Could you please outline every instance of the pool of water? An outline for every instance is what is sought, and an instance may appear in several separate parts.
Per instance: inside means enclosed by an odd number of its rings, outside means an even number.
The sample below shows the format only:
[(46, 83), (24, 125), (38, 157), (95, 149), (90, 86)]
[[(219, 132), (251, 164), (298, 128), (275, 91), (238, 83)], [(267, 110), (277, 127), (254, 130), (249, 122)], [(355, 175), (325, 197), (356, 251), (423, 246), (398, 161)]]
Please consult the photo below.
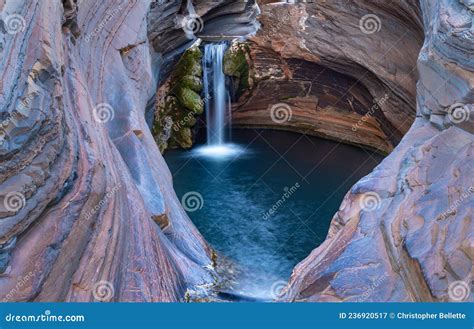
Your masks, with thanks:
[(381, 156), (369, 151), (335, 142), (288, 132), (267, 130), (239, 129), (232, 132), (233, 148), (239, 151), (223, 157), (203, 152), (199, 145), (191, 150), (172, 150), (166, 152), (165, 158), (173, 175), (175, 189), (190, 217), (206, 239), (218, 253), (234, 263), (238, 271), (232, 293), (266, 299), (274, 298), (276, 287), (281, 287), (291, 274), (293, 267), (324, 241), (331, 220), (346, 193), (355, 182), (367, 174), (382, 160)]

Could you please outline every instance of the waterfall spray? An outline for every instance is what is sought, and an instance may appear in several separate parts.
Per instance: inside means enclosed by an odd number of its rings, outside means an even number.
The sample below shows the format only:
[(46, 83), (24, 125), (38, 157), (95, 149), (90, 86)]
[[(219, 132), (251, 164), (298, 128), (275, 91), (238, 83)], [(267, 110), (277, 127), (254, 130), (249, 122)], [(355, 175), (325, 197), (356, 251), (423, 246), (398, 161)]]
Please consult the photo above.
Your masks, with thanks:
[(203, 68), (203, 78), (207, 133), (207, 146), (197, 149), (198, 153), (206, 156), (221, 157), (235, 154), (240, 152), (239, 148), (233, 144), (229, 144), (230, 135), (229, 131), (231, 119), (231, 107), (229, 93), (226, 89), (225, 76), (223, 69), (223, 61), (225, 52), (228, 46), (225, 41), (220, 43), (212, 43), (204, 45)]
[(207, 140), (207, 145), (222, 145), (225, 141), (225, 126), (230, 113), (228, 113), (229, 106), (226, 104), (228, 100), (225, 82), (225, 76), (223, 72), (223, 59), (227, 46), (225, 43), (220, 43), (216, 44), (206, 44), (203, 58), (204, 76), (204, 96), (206, 100)]

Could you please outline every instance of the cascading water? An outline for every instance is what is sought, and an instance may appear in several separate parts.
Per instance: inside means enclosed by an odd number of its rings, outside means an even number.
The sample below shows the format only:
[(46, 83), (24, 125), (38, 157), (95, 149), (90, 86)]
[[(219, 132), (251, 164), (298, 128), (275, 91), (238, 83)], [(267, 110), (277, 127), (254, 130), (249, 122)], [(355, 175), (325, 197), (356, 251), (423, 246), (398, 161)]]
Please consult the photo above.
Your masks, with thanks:
[(223, 72), (223, 57), (227, 47), (226, 43), (220, 43), (216, 44), (206, 44), (205, 47), (203, 61), (204, 88), (206, 104), (207, 134), (207, 141), (208, 145), (221, 145), (224, 143), (224, 139), (226, 120), (228, 115), (227, 111), (228, 107), (226, 105), (227, 96), (225, 84), (225, 76)]
[(240, 153), (239, 146), (229, 143), (229, 132), (231, 113), (230, 99), (225, 82), (225, 75), (223, 71), (223, 61), (225, 52), (227, 48), (227, 43), (222, 42), (220, 43), (212, 43), (204, 45), (203, 70), (204, 98), (205, 102), (207, 133), (207, 145), (196, 150), (198, 154), (215, 157), (226, 157)]

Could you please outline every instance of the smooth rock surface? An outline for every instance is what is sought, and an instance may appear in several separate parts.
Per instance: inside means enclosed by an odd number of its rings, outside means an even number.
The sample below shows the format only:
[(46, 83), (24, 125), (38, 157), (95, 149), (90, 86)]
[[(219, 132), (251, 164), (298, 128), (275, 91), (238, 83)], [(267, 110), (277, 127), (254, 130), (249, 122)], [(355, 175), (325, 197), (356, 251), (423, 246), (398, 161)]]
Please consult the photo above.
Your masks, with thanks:
[[(173, 190), (170, 174), (144, 118), (153, 106), (157, 85), (166, 79), (183, 50), (194, 42), (175, 21), (176, 15), (186, 16), (186, 4), (181, 1), (77, 1), (7, 1), (0, 2), (2, 21), (0, 25), (0, 121), (0, 298), (5, 301), (180, 301), (214, 284), (213, 252), (190, 221)], [(335, 130), (320, 126), (320, 134), (386, 151), (397, 145), (383, 163), (350, 190), (333, 220), (327, 240), (295, 268), (282, 301), (448, 301), (448, 287), (459, 280), (471, 285), (474, 253), (472, 156), (474, 143), (473, 106), (474, 63), (473, 15), (465, 1), (422, 0), (420, 7), (410, 0), (392, 2), (335, 0), (300, 4), (267, 3), (262, 6), (261, 30), (251, 41), (257, 76), (272, 77), (275, 81), (261, 79), (255, 92), (289, 90), (296, 119), (317, 128), (314, 112), (320, 95), (333, 95), (348, 102), (353, 95), (363, 108), (373, 100), (389, 96), (371, 122), (354, 135), (348, 128), (364, 113), (345, 106), (323, 107), (322, 116), (333, 128), (341, 113), (342, 123)], [(254, 16), (258, 10), (252, 1), (243, 6), (230, 1), (199, 1), (195, 1), (195, 10), (207, 26), (200, 31), (215, 39), (220, 25), (238, 17), (237, 24), (221, 30), (227, 34), (244, 35), (255, 31)], [(323, 89), (336, 86), (327, 76), (314, 94), (304, 89), (316, 84), (309, 71), (326, 67), (343, 76), (336, 85), (345, 85), (345, 89), (327, 93)], [(362, 33), (359, 20), (369, 13), (379, 17), (381, 24), (373, 33)], [(256, 113), (266, 105), (262, 102), (257, 108), (236, 109), (247, 125), (246, 110)], [(274, 72), (267, 73), (260, 57), (270, 59)], [(355, 88), (346, 88), (354, 79), (358, 81)]]
[[(472, 13), (460, 2), (442, 1), (421, 1), (425, 31), (425, 41), (418, 59), (419, 81), (417, 87), (417, 119), (396, 149), (369, 175), (353, 186), (333, 219), (327, 240), (295, 268), (282, 300), (289, 301), (450, 301), (456, 293), (453, 287), (464, 281), (465, 300), (473, 301), (473, 294), (470, 290), (473, 278), (474, 238), (473, 213), (474, 172), (473, 167), (474, 135), (472, 114), (474, 73), (472, 64), (474, 43)], [(453, 115), (453, 106), (459, 110)]]
[[(261, 27), (257, 34), (251, 38), (252, 65), (255, 85), (248, 95), (243, 95), (234, 106), (235, 124), (247, 126), (252, 124), (271, 128), (293, 130), (368, 147), (384, 153), (390, 152), (408, 130), (415, 117), (415, 84), (417, 80), (416, 59), (423, 41), (423, 36), (420, 9), (415, 1), (398, 1), (393, 3), (364, 1), (352, 1), (316, 1), (309, 3), (290, 3), (271, 1), (260, 2), (261, 13), (259, 19)], [(292, 118), (283, 122), (271, 120), (272, 105), (284, 103), (291, 109)]]
[[(186, 292), (214, 282), (210, 249), (187, 216), (173, 190), (170, 174), (145, 121), (144, 113), (147, 102), (156, 92), (156, 83), (152, 71), (146, 20), (150, 5), (148, 1), (79, 1), (79, 8), (73, 1), (13, 1), (0, 2), (0, 9), (4, 17), (3, 32), (8, 23), (8, 15), (21, 15), (20, 28), (13, 33), (2, 33), (0, 101), (3, 133), (0, 151), (0, 240), (3, 250), (10, 250), (8, 266), (0, 277), (0, 298), (7, 301), (179, 301), (184, 299)], [(17, 240), (13, 250), (8, 244), (15, 236)], [(162, 230), (154, 221), (161, 223)]]

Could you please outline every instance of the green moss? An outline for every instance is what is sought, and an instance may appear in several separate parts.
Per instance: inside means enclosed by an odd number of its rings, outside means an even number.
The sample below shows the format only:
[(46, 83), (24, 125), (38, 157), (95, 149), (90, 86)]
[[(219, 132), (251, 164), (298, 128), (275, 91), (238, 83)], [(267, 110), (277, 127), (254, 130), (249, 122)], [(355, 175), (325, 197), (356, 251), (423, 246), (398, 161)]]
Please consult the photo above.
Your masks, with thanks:
[(182, 77), (179, 83), (181, 87), (189, 88), (190, 89), (198, 93), (202, 91), (203, 87), (202, 80), (198, 77), (190, 75), (187, 75)]
[(187, 88), (181, 87), (176, 91), (176, 95), (180, 103), (189, 110), (199, 115), (203, 113), (204, 109), (204, 103), (199, 94), (192, 90)]
[(177, 77), (181, 77), (187, 75), (202, 76), (202, 67), (201, 65), (202, 53), (199, 47), (193, 47), (187, 50), (186, 50), (176, 66), (175, 73)]
[(249, 66), (248, 62), (247, 57), (249, 50), (248, 45), (240, 43), (236, 43), (229, 48), (226, 52), (224, 56), (224, 74), (235, 78), (238, 85), (238, 94), (242, 93), (249, 88)]
[(202, 55), (201, 50), (196, 46), (185, 51), (176, 66), (169, 80), (169, 92), (163, 104), (157, 104), (157, 118), (154, 124), (153, 131), (156, 140), (161, 152), (168, 148), (173, 148), (177, 147), (188, 148), (192, 146), (192, 133), (191, 128), (196, 124), (196, 120), (195, 116), (203, 113), (204, 109), (204, 103), (200, 95), (203, 88), (202, 81)]
[(197, 120), (195, 117), (193, 112), (184, 113), (182, 112), (180, 113), (176, 113), (177, 124), (172, 128), (176, 131), (180, 129), (180, 127), (192, 127), (196, 124)]
[(181, 147), (186, 149), (192, 147), (192, 133), (190, 128), (186, 127), (184, 127), (175, 133), (171, 135), (170, 141), (171, 145), (178, 145)]

